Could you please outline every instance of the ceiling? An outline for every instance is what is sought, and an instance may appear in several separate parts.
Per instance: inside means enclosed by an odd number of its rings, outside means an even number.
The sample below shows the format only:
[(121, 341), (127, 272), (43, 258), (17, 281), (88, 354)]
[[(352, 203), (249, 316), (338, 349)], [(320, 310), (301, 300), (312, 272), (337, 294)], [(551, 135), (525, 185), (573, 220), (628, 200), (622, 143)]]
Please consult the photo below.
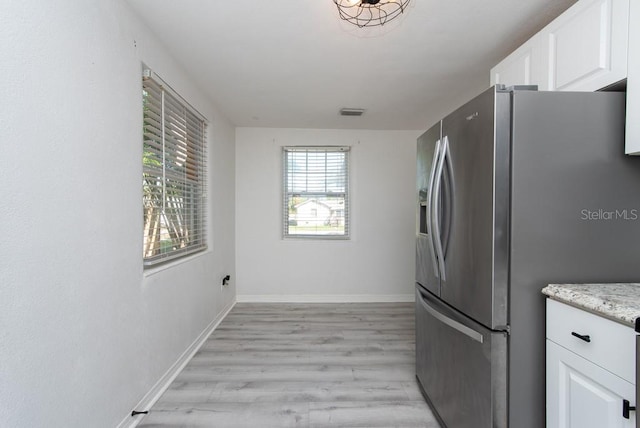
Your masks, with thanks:
[[(340, 20), (333, 0), (271, 0), (249, 1), (193, 0), (126, 0), (177, 60), (183, 64), (196, 85), (204, 91), (227, 118), (238, 127), (322, 128), (349, 129), (424, 130), (441, 117), (489, 86), (489, 69), (572, 4), (576, 0), (413, 0), (403, 15), (383, 27), (361, 29)], [(362, 117), (341, 117), (337, 112), (343, 107), (366, 109)]]

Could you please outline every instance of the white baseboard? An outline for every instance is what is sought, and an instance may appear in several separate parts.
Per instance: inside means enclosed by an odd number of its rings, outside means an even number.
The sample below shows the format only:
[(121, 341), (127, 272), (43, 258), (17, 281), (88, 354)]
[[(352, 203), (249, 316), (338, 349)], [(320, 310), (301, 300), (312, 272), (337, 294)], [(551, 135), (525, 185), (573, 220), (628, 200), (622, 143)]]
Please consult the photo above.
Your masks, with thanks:
[[(200, 348), (215, 329), (231, 310), (237, 302), (234, 300), (225, 308), (221, 312), (203, 331), (178, 359), (138, 403), (133, 409), (140, 411), (143, 410), (149, 410), (166, 390), (177, 376)], [(145, 415), (139, 415), (133, 418), (129, 413), (116, 428), (133, 428), (137, 426)]]
[(348, 303), (375, 303), (398, 302), (414, 302), (415, 296), (411, 294), (378, 295), (368, 294), (366, 295), (237, 295), (237, 302), (254, 303)]

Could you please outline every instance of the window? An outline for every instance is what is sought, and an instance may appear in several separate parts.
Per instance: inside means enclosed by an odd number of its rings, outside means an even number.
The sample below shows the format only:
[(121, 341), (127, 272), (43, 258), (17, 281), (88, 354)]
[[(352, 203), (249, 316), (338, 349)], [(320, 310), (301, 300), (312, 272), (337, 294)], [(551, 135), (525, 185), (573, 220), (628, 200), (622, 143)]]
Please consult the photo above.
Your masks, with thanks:
[(283, 234), (285, 238), (290, 237), (338, 238), (345, 239), (349, 238), (349, 182), (349, 147), (283, 147)]
[(206, 120), (198, 113), (157, 76), (146, 69), (143, 78), (143, 221), (144, 225), (143, 254), (144, 265), (149, 266), (206, 249), (205, 209), (206, 203)]

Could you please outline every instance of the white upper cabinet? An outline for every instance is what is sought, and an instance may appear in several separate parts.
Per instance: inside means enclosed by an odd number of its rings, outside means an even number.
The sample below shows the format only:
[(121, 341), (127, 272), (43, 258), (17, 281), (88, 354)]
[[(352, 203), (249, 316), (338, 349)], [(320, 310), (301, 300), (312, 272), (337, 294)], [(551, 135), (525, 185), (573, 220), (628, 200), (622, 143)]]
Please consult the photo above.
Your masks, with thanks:
[(626, 154), (640, 155), (640, 0), (632, 0), (630, 5), (629, 26), (629, 42), (628, 65), (627, 96), (626, 137)]
[(640, 0), (579, 0), (572, 6), (491, 70), (490, 79), (491, 84), (520, 85), (537, 85), (540, 90), (563, 91), (597, 91), (627, 78), (627, 106), (625, 148), (627, 154), (640, 155)]
[(565, 91), (594, 91), (627, 78), (627, 54), (629, 23), (629, 0), (581, 0), (542, 30), (548, 45), (548, 89)]
[(531, 85), (531, 60), (532, 50), (530, 44), (526, 43), (491, 70), (491, 78), (490, 82), (491, 86), (498, 84), (503, 84), (510, 86), (515, 84), (520, 85)]
[(503, 84), (507, 86), (520, 85), (538, 85), (540, 90), (546, 90), (547, 86), (546, 71), (544, 67), (546, 51), (545, 48), (545, 40), (540, 33), (532, 38), (497, 65), (491, 71), (491, 86), (498, 84)]
[(580, 0), (492, 69), (490, 77), (491, 85), (502, 84), (508, 86), (520, 84), (536, 84), (540, 90), (568, 91), (595, 91), (627, 78), (627, 59), (629, 36), (629, 0)]

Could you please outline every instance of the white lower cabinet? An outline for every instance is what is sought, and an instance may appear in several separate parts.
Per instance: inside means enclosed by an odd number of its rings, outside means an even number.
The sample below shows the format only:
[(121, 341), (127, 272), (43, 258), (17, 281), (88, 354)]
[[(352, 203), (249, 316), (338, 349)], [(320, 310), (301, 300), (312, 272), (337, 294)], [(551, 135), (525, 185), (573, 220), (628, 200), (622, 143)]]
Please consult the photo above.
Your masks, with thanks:
[(635, 386), (619, 377), (547, 339), (547, 428), (635, 428), (635, 411), (630, 411), (628, 420), (623, 415), (624, 400), (629, 400), (629, 405), (635, 405)]
[(547, 428), (635, 428), (636, 414), (634, 408), (636, 404), (635, 381), (635, 333), (632, 328), (562, 303), (547, 298), (546, 371), (547, 416)]

